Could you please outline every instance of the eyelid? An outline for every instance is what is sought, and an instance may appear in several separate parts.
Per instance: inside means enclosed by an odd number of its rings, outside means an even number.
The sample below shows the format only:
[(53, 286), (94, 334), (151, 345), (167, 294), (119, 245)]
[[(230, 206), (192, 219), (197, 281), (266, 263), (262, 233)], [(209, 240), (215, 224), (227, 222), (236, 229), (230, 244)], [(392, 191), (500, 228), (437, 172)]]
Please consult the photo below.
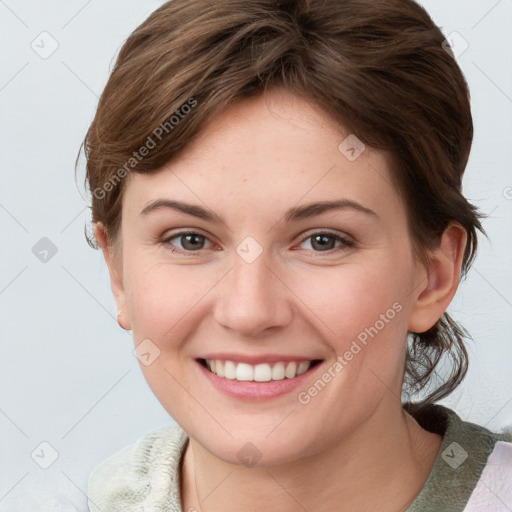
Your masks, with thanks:
[[(352, 247), (357, 243), (352, 236), (333, 230), (317, 228), (318, 229), (312, 229), (300, 235), (299, 244), (300, 245), (305, 241), (315, 236), (328, 236), (341, 243), (341, 246), (324, 251), (308, 251), (319, 255), (328, 254)], [(161, 239), (161, 243), (169, 244), (173, 253), (188, 255), (199, 255), (203, 253), (205, 248), (200, 249), (196, 251), (191, 251), (180, 249), (171, 244), (170, 241), (181, 236), (190, 235), (198, 235), (202, 237), (211, 244), (214, 244), (209, 237), (198, 229), (182, 229), (176, 232), (164, 235)]]
[(163, 241), (175, 238), (181, 235), (187, 235), (194, 234), (202, 236), (208, 239), (210, 239), (213, 235), (199, 228), (176, 228), (176, 231), (171, 230), (165, 231), (165, 233), (159, 237)]
[(321, 256), (322, 254), (329, 255), (343, 251), (353, 247), (356, 245), (356, 241), (349, 235), (340, 232), (323, 229), (319, 229), (315, 230), (312, 230), (301, 236), (299, 243), (299, 245), (316, 235), (317, 236), (327, 236), (333, 238), (335, 241), (340, 242), (341, 245), (325, 251), (318, 251), (308, 250), (308, 252), (312, 252), (313, 254)]
[(215, 243), (210, 240), (209, 236), (201, 232), (202, 231), (197, 229), (193, 229), (185, 230), (187, 229), (182, 229), (176, 232), (164, 234), (161, 239), (161, 243), (168, 244), (172, 247), (172, 252), (189, 255), (197, 255), (204, 251), (204, 248), (196, 251), (189, 251), (178, 248), (171, 244), (171, 240), (187, 235), (198, 235), (202, 237), (206, 240), (212, 245)]
[(350, 235), (346, 233), (333, 230), (318, 228), (320, 229), (315, 229), (309, 230), (302, 234), (300, 240), (303, 241), (315, 235), (325, 235), (330, 236), (341, 239), (348, 243), (355, 244), (356, 242), (355, 238)]

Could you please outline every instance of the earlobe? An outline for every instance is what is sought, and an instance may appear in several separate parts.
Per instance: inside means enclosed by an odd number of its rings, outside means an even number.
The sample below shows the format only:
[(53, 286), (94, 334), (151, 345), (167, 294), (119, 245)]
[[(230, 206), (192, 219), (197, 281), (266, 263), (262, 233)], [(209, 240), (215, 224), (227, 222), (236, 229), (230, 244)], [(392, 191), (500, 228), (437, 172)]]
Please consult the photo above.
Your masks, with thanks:
[(123, 318), (121, 309), (117, 313), (117, 320), (118, 324), (122, 329), (126, 330), (130, 330), (130, 326), (128, 322)]
[(409, 332), (421, 333), (426, 331), (436, 324), (448, 307), (456, 292), (460, 280), (462, 264), (467, 241), (467, 234), (464, 228), (458, 223), (452, 223), (447, 227), (442, 236), (438, 247), (429, 252), (429, 261), (426, 280), (423, 273), (423, 283), (418, 287), (416, 298), (409, 319)]
[(97, 222), (94, 227), (94, 235), (97, 242), (102, 251), (106, 263), (108, 268), (112, 290), (118, 311), (117, 316), (117, 321), (121, 328), (129, 331), (131, 328), (129, 317), (126, 312), (127, 311), (121, 265), (109, 241), (106, 228), (101, 222)]

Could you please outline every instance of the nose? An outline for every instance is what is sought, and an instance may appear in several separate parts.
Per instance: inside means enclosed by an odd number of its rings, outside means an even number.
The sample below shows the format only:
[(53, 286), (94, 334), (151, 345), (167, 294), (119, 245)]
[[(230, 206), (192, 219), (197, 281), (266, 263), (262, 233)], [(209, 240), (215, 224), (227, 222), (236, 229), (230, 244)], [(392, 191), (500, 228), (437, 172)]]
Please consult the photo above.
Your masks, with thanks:
[(271, 268), (270, 261), (262, 254), (252, 263), (245, 262), (239, 255), (235, 254), (233, 267), (223, 281), (218, 293), (215, 308), (215, 319), (222, 326), (236, 332), (242, 337), (255, 337), (260, 336), (268, 330), (286, 326), (290, 323), (292, 316), (291, 292), (275, 270)]

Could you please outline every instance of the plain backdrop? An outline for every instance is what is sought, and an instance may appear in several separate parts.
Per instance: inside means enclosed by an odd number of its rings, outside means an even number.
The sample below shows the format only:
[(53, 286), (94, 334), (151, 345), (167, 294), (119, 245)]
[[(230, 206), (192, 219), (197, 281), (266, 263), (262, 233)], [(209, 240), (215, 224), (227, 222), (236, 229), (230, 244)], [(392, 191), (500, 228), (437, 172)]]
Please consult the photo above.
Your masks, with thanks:
[[(129, 33), (162, 2), (153, 0), (0, 0), (0, 244), (0, 338), (1, 342), (0, 375), (0, 511), (86, 511), (87, 476), (100, 461), (147, 432), (173, 422), (146, 385), (133, 350), (131, 335), (118, 328), (106, 267), (99, 252), (88, 247), (83, 233), (88, 217), (87, 203), (74, 180), (74, 162), (115, 56)], [(466, 419), (497, 430), (512, 423), (512, 233), (512, 60), (512, 0), (426, 0), (422, 3), (452, 42), (456, 55), (470, 86), (476, 135), (464, 182), (465, 195), (490, 217), (483, 223), (491, 241), (482, 238), (476, 263), (465, 281), (448, 311), (470, 331), (475, 341), (468, 344), (471, 360), (469, 374), (460, 389), (444, 402)]]

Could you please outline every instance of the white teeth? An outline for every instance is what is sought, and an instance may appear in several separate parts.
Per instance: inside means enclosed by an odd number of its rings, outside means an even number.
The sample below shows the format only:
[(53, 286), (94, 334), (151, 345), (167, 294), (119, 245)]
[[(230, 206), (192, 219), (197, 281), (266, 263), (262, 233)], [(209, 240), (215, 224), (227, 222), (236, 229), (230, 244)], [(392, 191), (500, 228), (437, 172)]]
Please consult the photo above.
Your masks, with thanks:
[(214, 373), (215, 373), (220, 377), (225, 377), (224, 371), (225, 372), (224, 368), (224, 364), (222, 364), (222, 361), (218, 360), (216, 360), (215, 363), (215, 367), (216, 369)]
[(233, 380), (244, 381), (248, 381), (265, 382), (273, 380), (282, 380), (286, 378), (290, 379), (303, 374), (311, 367), (311, 361), (293, 362), (277, 362), (272, 364), (266, 363), (252, 365), (245, 363), (237, 363), (227, 360), (206, 360), (206, 364), (210, 371), (218, 376)]
[(225, 361), (224, 366), (224, 370), (225, 378), (230, 379), (232, 380), (236, 378), (236, 366), (234, 362), (230, 361)]
[(285, 367), (284, 363), (279, 362), (274, 365), (272, 369), (271, 379), (274, 380), (281, 380), (285, 378)]
[(297, 366), (295, 362), (288, 363), (285, 370), (285, 376), (288, 378), (292, 378), (296, 376), (296, 374)]
[(244, 363), (238, 363), (236, 370), (236, 374), (235, 379), (239, 381), (252, 381), (254, 376), (254, 370), (252, 366), (248, 364)]
[(306, 361), (307, 362), (301, 362), (298, 367), (297, 370), (297, 375), (300, 375), (304, 373), (308, 370), (310, 366), (310, 362)]
[(260, 382), (270, 381), (272, 376), (272, 372), (271, 368), (269, 364), (259, 364), (254, 367), (254, 380)]

